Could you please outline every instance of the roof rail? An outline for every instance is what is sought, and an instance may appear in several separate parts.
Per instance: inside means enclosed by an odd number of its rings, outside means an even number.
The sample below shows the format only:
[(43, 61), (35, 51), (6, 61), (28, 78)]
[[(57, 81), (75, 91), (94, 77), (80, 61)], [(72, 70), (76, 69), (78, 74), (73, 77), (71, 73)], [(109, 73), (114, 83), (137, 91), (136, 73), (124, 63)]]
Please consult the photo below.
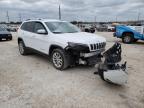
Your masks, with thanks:
[(26, 21), (30, 20), (32, 19), (26, 19)]
[(26, 21), (31, 20), (42, 20), (42, 18), (38, 18), (34, 19), (26, 19)]

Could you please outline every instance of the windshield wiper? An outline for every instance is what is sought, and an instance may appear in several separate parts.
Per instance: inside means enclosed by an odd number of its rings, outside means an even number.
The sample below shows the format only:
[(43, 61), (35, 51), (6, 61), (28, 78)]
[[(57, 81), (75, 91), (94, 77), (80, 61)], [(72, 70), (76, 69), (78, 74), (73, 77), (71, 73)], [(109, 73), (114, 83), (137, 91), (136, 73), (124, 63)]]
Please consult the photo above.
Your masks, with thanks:
[(69, 33), (77, 33), (77, 31), (73, 31), (75, 32), (66, 32)]
[(56, 34), (61, 34), (63, 32), (52, 32)]

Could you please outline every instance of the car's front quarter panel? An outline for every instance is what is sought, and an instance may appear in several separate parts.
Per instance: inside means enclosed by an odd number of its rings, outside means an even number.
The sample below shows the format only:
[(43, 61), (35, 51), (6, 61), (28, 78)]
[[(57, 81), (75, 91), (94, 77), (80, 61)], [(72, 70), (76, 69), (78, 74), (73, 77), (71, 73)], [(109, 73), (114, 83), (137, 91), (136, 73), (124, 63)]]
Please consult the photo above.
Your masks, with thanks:
[(29, 39), (30, 34), (26, 31), (19, 29), (18, 32), (18, 38), (21, 38), (23, 41), (26, 47), (30, 47), (30, 43), (31, 43)]
[(52, 45), (58, 46), (62, 48), (63, 49), (65, 49), (67, 47), (68, 43), (59, 37), (54, 34), (48, 34), (48, 40), (47, 53), (49, 54), (50, 53), (49, 50)]

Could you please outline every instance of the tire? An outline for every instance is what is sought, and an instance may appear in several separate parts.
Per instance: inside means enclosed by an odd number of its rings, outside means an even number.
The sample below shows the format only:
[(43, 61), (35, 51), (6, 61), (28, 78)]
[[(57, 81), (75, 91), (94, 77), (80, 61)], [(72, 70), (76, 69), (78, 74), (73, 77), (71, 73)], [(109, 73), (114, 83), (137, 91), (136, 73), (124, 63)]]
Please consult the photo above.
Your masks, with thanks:
[(19, 51), (21, 55), (27, 55), (27, 53), (28, 53), (24, 43), (23, 41), (19, 41), (18, 45), (19, 47)]
[(128, 44), (132, 43), (134, 41), (133, 34), (129, 33), (128, 33), (124, 34), (124, 36), (122, 38), (122, 42)]
[(11, 40), (12, 40), (12, 36), (11, 38), (8, 39)]
[(95, 30), (91, 30), (91, 33), (95, 33)]
[(52, 62), (54, 67), (59, 70), (63, 70), (67, 68), (69, 66), (69, 62), (70, 58), (69, 56), (64, 50), (60, 49), (55, 49), (52, 51), (51, 58)]
[(85, 32), (90, 32), (90, 30), (89, 29), (85, 29)]

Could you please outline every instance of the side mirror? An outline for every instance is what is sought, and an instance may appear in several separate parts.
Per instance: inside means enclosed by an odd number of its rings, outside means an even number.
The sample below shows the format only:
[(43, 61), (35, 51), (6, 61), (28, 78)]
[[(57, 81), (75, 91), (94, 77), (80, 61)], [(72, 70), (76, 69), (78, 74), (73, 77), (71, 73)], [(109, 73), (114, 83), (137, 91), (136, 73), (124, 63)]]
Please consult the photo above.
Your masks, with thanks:
[(40, 29), (36, 31), (38, 32), (36, 33), (41, 34), (47, 34), (46, 30), (44, 29)]

